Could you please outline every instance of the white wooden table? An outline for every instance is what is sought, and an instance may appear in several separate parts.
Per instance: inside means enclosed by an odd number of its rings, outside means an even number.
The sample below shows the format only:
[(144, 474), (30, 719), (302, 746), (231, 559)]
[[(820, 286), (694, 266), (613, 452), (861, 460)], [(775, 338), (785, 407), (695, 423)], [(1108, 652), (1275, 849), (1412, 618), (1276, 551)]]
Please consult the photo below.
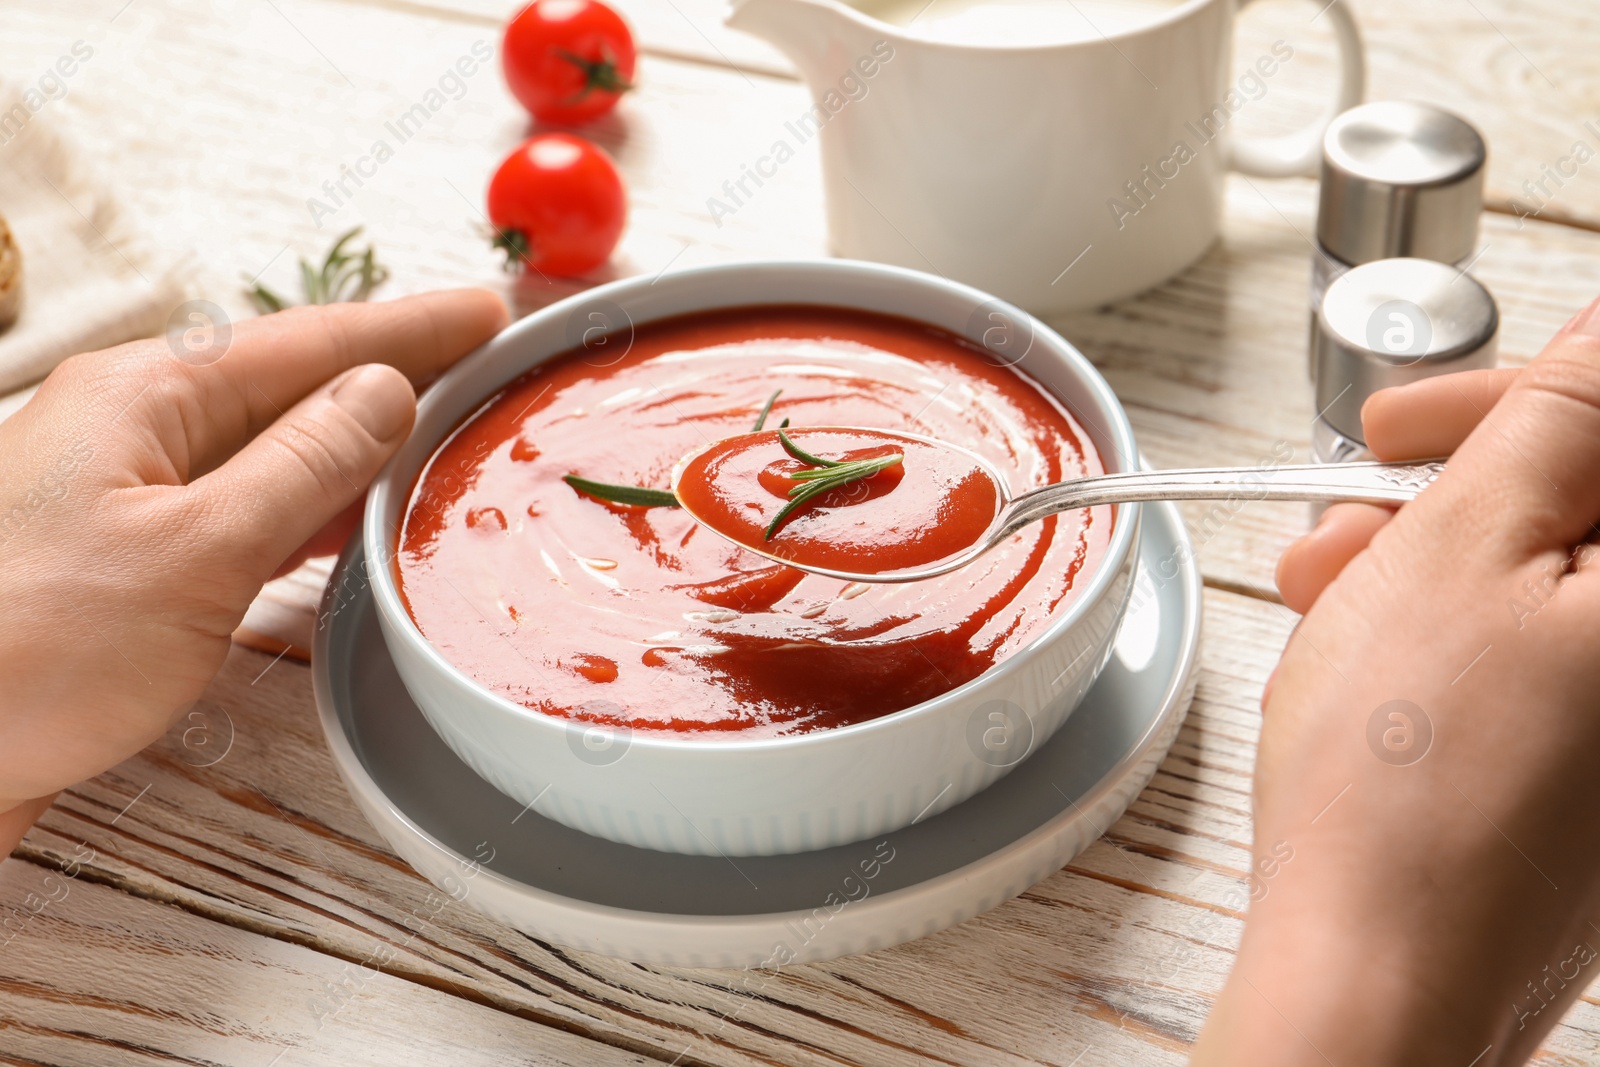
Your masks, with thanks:
[[(249, 620), (265, 653), (239, 644), (197, 712), (234, 731), (227, 757), (208, 767), (178, 731), (140, 756), (66, 793), (0, 871), (0, 907), (37, 913), (0, 951), (0, 1062), (16, 1064), (681, 1064), (1181, 1064), (1231, 961), (1250, 841), (1249, 796), (1260, 689), (1294, 620), (1272, 589), (1272, 564), (1306, 519), (1302, 507), (1253, 503), (1227, 522), (1191, 507), (1206, 583), (1203, 671), (1187, 726), (1152, 784), (1098, 845), (1020, 898), (958, 928), (896, 949), (786, 971), (752, 995), (736, 973), (634, 966), (544, 945), (454, 905), (438, 910), (427, 886), (387, 849), (342, 790), (315, 723), (309, 672), (294, 652), (326, 564), (275, 584)], [(493, 65), (479, 73), (318, 229), (306, 205), (479, 39), (495, 45), (509, 0), (9, 0), (0, 6), (0, 72), (30, 82), (82, 38), (94, 51), (47, 113), (78, 144), (165, 255), (194, 257), (205, 295), (244, 316), (240, 274), (291, 287), (294, 254), (318, 251), (340, 229), (364, 221), (395, 275), (384, 295), (457, 284), (498, 284), (523, 312), (573, 288), (511, 287), (479, 233), (481, 193), (492, 167), (526, 130)], [(1600, 150), (1600, 7), (1592, 0), (1340, 0), (1354, 5), (1370, 40), (1373, 96), (1428, 98), (1480, 124), (1492, 147), (1478, 274), (1502, 302), (1504, 361), (1518, 364), (1600, 287), (1600, 158), (1565, 179), (1536, 219), (1518, 220), (1515, 200), (1582, 141)], [(1264, 459), (1283, 441), (1305, 458), (1311, 410), (1304, 370), (1304, 317), (1315, 195), (1310, 181), (1232, 180), (1225, 237), (1199, 265), (1153, 293), (1055, 324), (1099, 365), (1128, 406), (1142, 448), (1156, 465), (1226, 464)], [(624, 0), (643, 46), (639, 91), (591, 132), (618, 158), (631, 188), (631, 223), (611, 271), (620, 276), (745, 257), (825, 255), (817, 156), (810, 146), (719, 227), (705, 204), (809, 99), (786, 62), (766, 46), (722, 29), (718, 0)], [(1282, 37), (1297, 53), (1240, 128), (1282, 130), (1308, 113), (1333, 79), (1331, 42), (1313, 4), (1280, 2), (1249, 11), (1237, 50), (1242, 65)], [(1600, 1060), (1600, 1001), (1585, 997), (1548, 1041), (1538, 1063)], [(379, 971), (364, 965), (381, 950), (394, 958)]]

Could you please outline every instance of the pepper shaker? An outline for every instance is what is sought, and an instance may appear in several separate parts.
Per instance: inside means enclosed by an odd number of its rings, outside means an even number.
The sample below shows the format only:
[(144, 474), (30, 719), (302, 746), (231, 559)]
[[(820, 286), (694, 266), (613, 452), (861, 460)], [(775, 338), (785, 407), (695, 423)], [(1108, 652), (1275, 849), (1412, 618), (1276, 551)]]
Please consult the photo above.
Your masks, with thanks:
[(1388, 101), (1367, 104), (1345, 111), (1331, 122), (1324, 136), (1316, 235), (1318, 247), (1313, 263), (1310, 301), (1313, 324), (1329, 283), (1351, 268), (1372, 261), (1400, 257), (1420, 258), (1466, 267), (1475, 253), (1487, 150), (1483, 138), (1472, 125), (1448, 111), (1421, 103)]
[(1313, 355), (1316, 415), (1312, 429), (1312, 455), (1317, 462), (1339, 462), (1372, 458), (1366, 448), (1360, 416), (1362, 404), (1375, 391), (1441, 374), (1490, 367), (1495, 364), (1499, 316), (1491, 294), (1472, 275), (1446, 264), (1419, 258), (1394, 258), (1364, 264), (1339, 275), (1328, 286), (1314, 323)]

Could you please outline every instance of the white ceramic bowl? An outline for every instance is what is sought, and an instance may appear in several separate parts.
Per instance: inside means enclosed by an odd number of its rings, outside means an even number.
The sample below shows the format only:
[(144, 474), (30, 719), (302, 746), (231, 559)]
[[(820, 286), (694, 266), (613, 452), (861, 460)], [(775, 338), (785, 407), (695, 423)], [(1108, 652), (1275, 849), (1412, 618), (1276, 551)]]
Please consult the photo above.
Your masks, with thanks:
[(1108, 384), (1079, 352), (1031, 316), (969, 287), (901, 268), (841, 260), (740, 263), (624, 280), (590, 290), (523, 318), (444, 375), (420, 399), (415, 430), (368, 493), (364, 530), (367, 568), (385, 641), (408, 691), (449, 747), (481, 776), (520, 803), (573, 828), (621, 843), (677, 853), (769, 856), (836, 846), (903, 827), (966, 799), (1002, 777), (1064, 722), (1103, 667), (1127, 601), (1138, 535), (1139, 505), (1119, 506), (1107, 552), (1098, 569), (1081, 577), (1076, 598), (1032, 642), (975, 679), (931, 700), (868, 722), (785, 737), (745, 740), (693, 739), (609, 730), (532, 711), (475, 683), (421, 636), (402, 604), (394, 579), (395, 536), (417, 474), (446, 434), (500, 387), (541, 362), (582, 344), (588, 331), (617, 329), (700, 310), (759, 304), (815, 304), (872, 310), (930, 323), (984, 344), (999, 358), (1017, 362), (1066, 404), (1091, 438), (1109, 472), (1137, 466), (1131, 426)]

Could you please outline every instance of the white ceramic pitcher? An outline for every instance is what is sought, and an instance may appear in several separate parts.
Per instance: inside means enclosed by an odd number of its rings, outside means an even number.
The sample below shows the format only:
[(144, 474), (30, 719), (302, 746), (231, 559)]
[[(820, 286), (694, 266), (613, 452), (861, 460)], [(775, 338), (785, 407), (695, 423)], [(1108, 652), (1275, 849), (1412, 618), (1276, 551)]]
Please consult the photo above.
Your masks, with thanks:
[(1361, 101), (1366, 70), (1359, 32), (1343, 1), (1335, 0), (1318, 15), (1336, 31), (1342, 67), (1336, 103), (1317, 121), (1287, 138), (1249, 140), (1230, 136), (1235, 118), (1290, 73), (1283, 70), (1303, 42), (1282, 40), (1235, 71), (1231, 59), (1235, 11), (1249, 0), (1187, 0), (1144, 24), (1057, 44), (976, 45), (929, 39), (834, 0), (735, 0), (726, 23), (770, 41), (795, 62), (813, 94), (814, 108), (789, 123), (792, 141), (820, 137), (831, 249), (838, 256), (882, 261), (936, 273), (983, 288), (1039, 314), (1097, 306), (1161, 283), (1197, 259), (1218, 236), (1226, 169), (1267, 177), (1317, 173), (1322, 130), (1333, 115)]

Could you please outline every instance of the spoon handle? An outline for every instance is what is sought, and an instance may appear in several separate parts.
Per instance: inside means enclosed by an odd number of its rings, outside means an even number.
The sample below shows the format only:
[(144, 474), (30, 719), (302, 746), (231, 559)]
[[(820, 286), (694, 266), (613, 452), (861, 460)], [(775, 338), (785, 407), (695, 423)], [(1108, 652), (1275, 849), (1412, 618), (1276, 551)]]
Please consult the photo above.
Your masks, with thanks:
[(1123, 502), (1208, 499), (1287, 500), (1397, 504), (1411, 500), (1437, 478), (1446, 465), (1438, 461), (1410, 464), (1373, 462), (1142, 471), (1077, 479), (1040, 488), (1017, 497), (1009, 510), (1013, 513), (1006, 526), (1014, 530), (1043, 516), (1082, 507)]

